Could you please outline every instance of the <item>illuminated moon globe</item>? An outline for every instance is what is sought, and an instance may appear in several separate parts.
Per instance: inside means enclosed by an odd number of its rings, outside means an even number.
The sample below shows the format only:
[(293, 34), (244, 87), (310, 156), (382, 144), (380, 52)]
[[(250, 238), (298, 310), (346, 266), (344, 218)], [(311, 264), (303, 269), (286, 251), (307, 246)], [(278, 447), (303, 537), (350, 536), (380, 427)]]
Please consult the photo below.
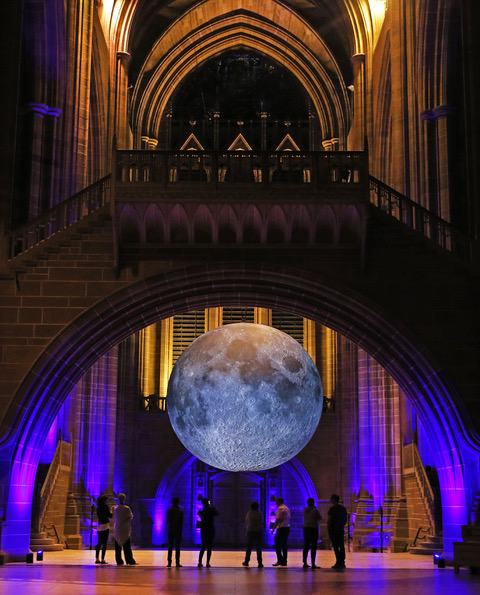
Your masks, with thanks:
[(269, 469), (290, 460), (307, 444), (317, 427), (322, 413), (323, 395), (321, 379), (313, 360), (299, 343), (281, 331), (264, 325), (241, 323), (216, 328), (197, 338), (180, 356), (172, 371), (167, 391), (167, 407), (170, 420), (177, 435), (186, 448), (199, 459), (216, 468), (232, 471), (256, 471)]

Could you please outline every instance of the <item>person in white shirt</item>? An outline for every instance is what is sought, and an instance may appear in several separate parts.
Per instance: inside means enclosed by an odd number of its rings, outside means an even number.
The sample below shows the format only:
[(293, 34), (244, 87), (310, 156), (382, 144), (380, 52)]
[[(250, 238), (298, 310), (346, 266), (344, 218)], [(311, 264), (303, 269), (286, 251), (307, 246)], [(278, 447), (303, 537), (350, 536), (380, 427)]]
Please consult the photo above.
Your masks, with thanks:
[(121, 493), (118, 497), (119, 505), (114, 508), (114, 526), (115, 548), (116, 565), (123, 565), (124, 563), (122, 557), (122, 546), (125, 556), (125, 562), (129, 565), (136, 565), (136, 562), (133, 557), (131, 547), (131, 520), (134, 518), (131, 510), (125, 503), (125, 494)]
[(272, 533), (276, 530), (274, 542), (277, 558), (277, 562), (272, 565), (276, 567), (287, 567), (288, 541), (290, 533), (290, 511), (284, 503), (283, 497), (278, 497), (276, 500), (277, 509), (275, 522), (272, 528)]

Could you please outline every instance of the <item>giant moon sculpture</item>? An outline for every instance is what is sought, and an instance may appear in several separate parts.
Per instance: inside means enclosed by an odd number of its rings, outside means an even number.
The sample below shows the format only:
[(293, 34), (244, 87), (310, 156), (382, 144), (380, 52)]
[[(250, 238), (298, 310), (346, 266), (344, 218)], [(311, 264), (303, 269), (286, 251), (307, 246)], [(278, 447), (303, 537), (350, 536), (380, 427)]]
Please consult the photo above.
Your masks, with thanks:
[(172, 371), (167, 391), (167, 409), (174, 430), (186, 448), (199, 459), (216, 468), (232, 471), (254, 471), (265, 470), (279, 465), (295, 456), (309, 441), (317, 427), (322, 412), (323, 394), (321, 379), (313, 360), (297, 341), (275, 328), (257, 324), (239, 323), (216, 328), (197, 338), (180, 356)]

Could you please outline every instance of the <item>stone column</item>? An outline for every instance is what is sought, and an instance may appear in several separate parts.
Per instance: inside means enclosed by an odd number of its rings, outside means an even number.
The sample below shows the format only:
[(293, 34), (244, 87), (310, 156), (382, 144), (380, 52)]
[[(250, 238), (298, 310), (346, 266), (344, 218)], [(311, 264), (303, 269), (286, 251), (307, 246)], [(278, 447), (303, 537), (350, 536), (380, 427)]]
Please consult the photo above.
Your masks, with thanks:
[(219, 307), (212, 308), (207, 308), (205, 312), (205, 331), (208, 332), (208, 331), (222, 326), (223, 322), (223, 308)]
[(308, 133), (309, 135), (309, 150), (313, 152), (316, 148), (315, 127), (315, 113), (310, 102), (309, 104), (308, 125), (309, 129)]
[(267, 124), (268, 114), (266, 111), (262, 111), (261, 114), (261, 149), (262, 151), (266, 151), (267, 147)]
[(152, 395), (158, 394), (158, 384), (160, 357), (159, 358), (157, 335), (157, 326), (154, 324), (142, 329), (139, 333), (139, 355), (140, 381), (142, 396), (145, 397)]
[(439, 216), (447, 221), (450, 221), (450, 156), (449, 152), (448, 117), (453, 114), (453, 107), (446, 105), (433, 108), (432, 112), (436, 119), (436, 143), (438, 188)]
[(161, 321), (160, 346), (160, 366), (159, 389), (159, 394), (160, 398), (166, 398), (169, 380), (173, 365), (173, 317), (169, 317)]
[(131, 135), (128, 120), (128, 68), (130, 63), (131, 57), (129, 53), (124, 51), (117, 51), (115, 91), (115, 117), (114, 128), (116, 135), (118, 149), (127, 149), (131, 147)]
[(423, 125), (423, 151), (419, 152), (421, 168), (418, 170), (425, 172), (420, 181), (420, 204), (426, 208), (437, 214), (439, 211), (438, 207), (437, 184), (437, 171), (435, 137), (435, 116), (431, 110), (423, 110), (420, 115)]
[(220, 111), (216, 110), (215, 110), (213, 114), (213, 128), (214, 126), (213, 133), (213, 147), (214, 151), (218, 151), (219, 150), (220, 142), (219, 137), (220, 139), (220, 134), (219, 130), (220, 126)]
[(348, 149), (360, 151), (364, 149), (364, 140), (366, 132), (366, 93), (365, 70), (365, 54), (356, 54), (350, 58), (353, 66), (354, 84), (354, 105), (352, 126), (348, 138)]
[(316, 326), (315, 322), (309, 319), (303, 318), (303, 345), (304, 349), (308, 352), (313, 361), (316, 363)]
[(61, 108), (49, 107), (45, 119), (44, 169), (44, 173), (42, 183), (42, 204), (44, 208), (49, 209), (56, 205), (59, 201), (57, 197), (56, 186), (56, 178), (55, 173), (57, 165), (56, 163), (57, 127), (57, 123), (58, 119), (61, 114)]
[(260, 308), (254, 307), (254, 324), (261, 324), (269, 326), (273, 325), (272, 324), (272, 314), (270, 309), (264, 308)]
[(30, 142), (29, 151), (29, 157), (26, 162), (30, 164), (30, 170), (28, 173), (28, 182), (25, 189), (29, 200), (28, 217), (32, 219), (38, 216), (42, 210), (42, 178), (44, 155), (44, 142), (45, 118), (49, 109), (47, 105), (39, 103), (29, 103), (26, 108), (26, 127), (29, 132), (27, 136)]
[(75, 432), (74, 457), (75, 465), (73, 485), (75, 492), (81, 492), (84, 488), (89, 495), (95, 497), (113, 486), (114, 473), (117, 396), (118, 348), (116, 347), (100, 358), (77, 384), (76, 398)]
[(67, 152), (61, 180), (59, 180), (59, 195), (63, 201), (85, 187), (87, 182), (91, 84), (93, 22), (94, 18), (95, 0), (71, 0), (65, 4), (67, 28), (67, 74), (65, 99), (64, 126), (64, 141)]
[(336, 386), (337, 343), (335, 331), (327, 327), (321, 326), (320, 339), (321, 358), (319, 363), (320, 367), (320, 373), (322, 380), (324, 395), (330, 399), (335, 398)]

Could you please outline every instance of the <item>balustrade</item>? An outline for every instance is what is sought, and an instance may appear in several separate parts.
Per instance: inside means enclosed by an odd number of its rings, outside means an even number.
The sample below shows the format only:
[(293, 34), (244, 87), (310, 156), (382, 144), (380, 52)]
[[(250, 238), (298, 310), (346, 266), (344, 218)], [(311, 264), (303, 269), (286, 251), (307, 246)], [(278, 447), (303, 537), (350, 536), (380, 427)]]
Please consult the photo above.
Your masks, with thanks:
[(431, 240), (439, 246), (453, 253), (458, 257), (464, 260), (470, 260), (470, 243), (469, 238), (456, 229), (448, 222), (423, 207), (370, 175), (370, 202), (383, 211)]
[(66, 200), (45, 212), (13, 232), (10, 237), (9, 256), (12, 258), (51, 237), (62, 230), (67, 228), (87, 215), (110, 202), (110, 174)]
[[(467, 262), (470, 258), (471, 244), (469, 238), (454, 228), (451, 224), (368, 174), (367, 153), (358, 151), (274, 152), (234, 151), (219, 152), (197, 151), (127, 151), (115, 151), (113, 183), (115, 187), (112, 193), (114, 201), (158, 201), (155, 189), (149, 198), (133, 189), (147, 188), (187, 192), (201, 188), (218, 190), (237, 187), (262, 190), (262, 188), (285, 189), (283, 196), (287, 196), (289, 202), (301, 205), (301, 195), (307, 192), (310, 200), (317, 202), (325, 199), (333, 205), (342, 201), (359, 206), (369, 200), (375, 206)], [(11, 233), (8, 247), (10, 259), (20, 255), (103, 206), (111, 203), (111, 175), (100, 180)], [(277, 195), (272, 192), (261, 194), (263, 202), (275, 201)], [(223, 200), (222, 193), (209, 194), (212, 201)], [(175, 191), (171, 198), (174, 202), (182, 203)]]
[(237, 184), (314, 184), (351, 184), (358, 185), (367, 181), (366, 156), (363, 152), (255, 152), (239, 151), (217, 152), (193, 151), (118, 151), (116, 161), (116, 184), (151, 183), (166, 186), (189, 182), (210, 184), (215, 186), (232, 183)]

